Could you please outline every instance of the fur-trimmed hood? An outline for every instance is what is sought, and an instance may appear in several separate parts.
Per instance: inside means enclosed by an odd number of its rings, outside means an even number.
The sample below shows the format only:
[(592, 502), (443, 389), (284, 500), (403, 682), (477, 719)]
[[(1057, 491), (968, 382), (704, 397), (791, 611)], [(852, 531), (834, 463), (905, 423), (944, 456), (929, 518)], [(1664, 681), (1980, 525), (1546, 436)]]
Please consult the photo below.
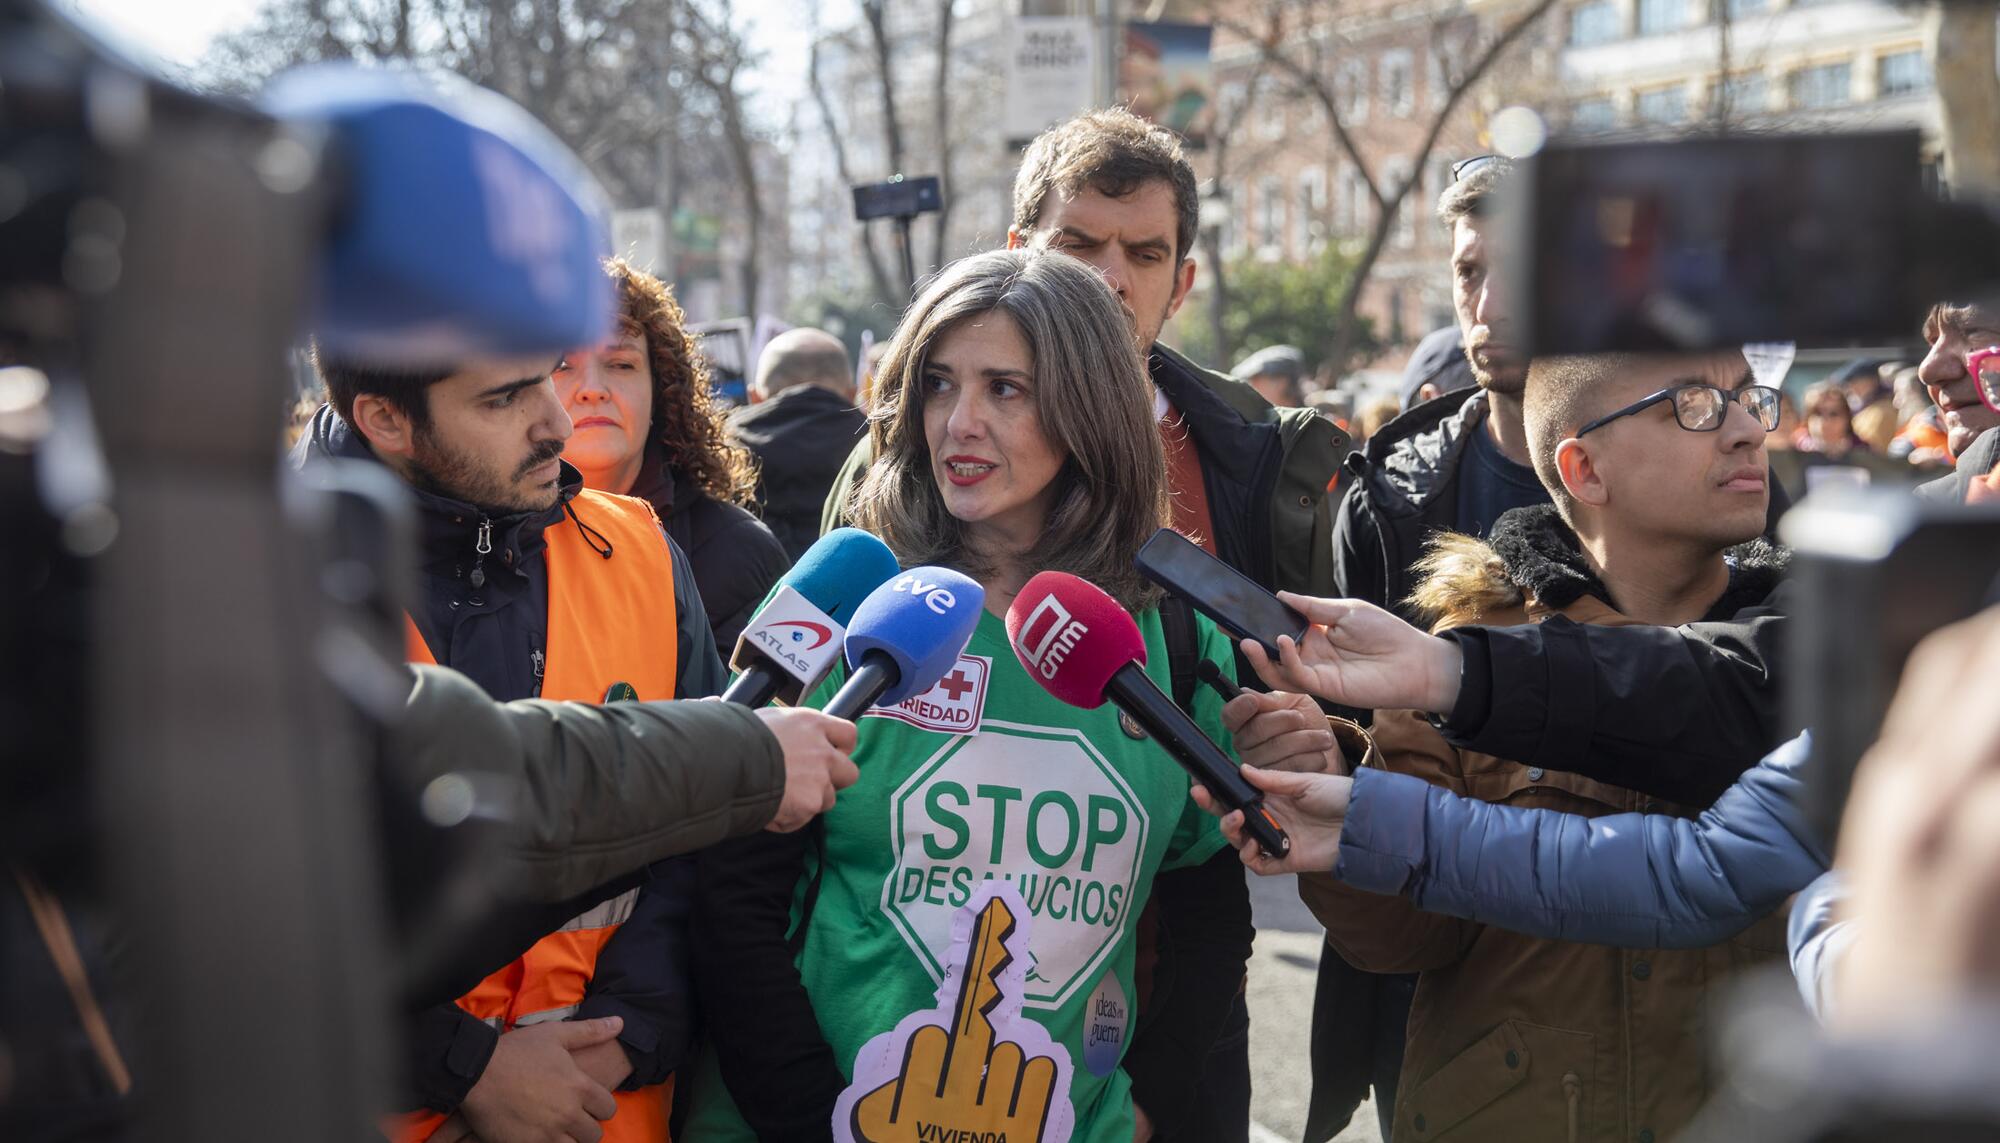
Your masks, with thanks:
[[(1454, 533), (1438, 533), (1417, 567), (1419, 582), (1411, 597), (1413, 606), (1432, 621), (1434, 630), (1497, 620), (1510, 612), (1527, 611), (1531, 617), (1543, 612), (1563, 611), (1589, 597), (1616, 615), (1617, 605), (1586, 559), (1575, 534), (1550, 504), (1515, 509), (1500, 516), (1486, 541)], [(1789, 551), (1759, 537), (1725, 552), (1730, 569), (1729, 586), (1704, 618), (1720, 620), (1762, 602), (1776, 587), (1789, 558)]]

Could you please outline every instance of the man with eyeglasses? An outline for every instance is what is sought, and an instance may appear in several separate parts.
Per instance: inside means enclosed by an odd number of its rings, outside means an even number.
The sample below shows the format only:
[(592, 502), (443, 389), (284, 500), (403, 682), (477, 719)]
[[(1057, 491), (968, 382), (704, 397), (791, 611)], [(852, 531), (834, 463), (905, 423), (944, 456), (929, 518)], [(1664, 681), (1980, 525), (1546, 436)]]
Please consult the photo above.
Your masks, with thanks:
[[(1778, 418), (1778, 392), (1756, 384), (1741, 352), (1677, 357), (1597, 356), (1538, 359), (1527, 377), (1523, 423), (1533, 467), (1554, 502), (1503, 513), (1486, 538), (1444, 536), (1418, 570), (1417, 605), (1438, 627), (1572, 624), (1595, 634), (1647, 629), (1672, 638), (1682, 624), (1730, 622), (1767, 603), (1780, 578), (1783, 556), (1762, 539), (1770, 494), (1763, 440)], [(1782, 949), (1775, 921), (1762, 921), (1741, 942), (1690, 951), (1634, 951), (1530, 937), (1422, 910), (1403, 898), (1366, 892), (1322, 872), (1301, 876), (1301, 892), (1344, 958), (1366, 971), (1419, 973), (1391, 1136), (1398, 1142), (1432, 1138), (1616, 1140), (1670, 1138), (1707, 1099), (1710, 1079), (1702, 1028), (1690, 1019), (1730, 972)], [(1380, 665), (1344, 655), (1334, 639), (1349, 626), (1398, 621), (1365, 603), (1290, 598), (1315, 623), (1298, 648), (1283, 640), (1280, 664), (1249, 643), (1243, 651), (1272, 686), (1377, 709), (1367, 763), (1468, 797), (1592, 816), (1633, 811), (1694, 815), (1708, 802), (1665, 802), (1652, 792), (1546, 767), (1532, 752), (1499, 756), (1447, 743), (1424, 709), (1398, 709), (1368, 688)], [(1348, 766), (1331, 737), (1275, 736), (1247, 722), (1236, 741), (1245, 762), (1296, 770), (1312, 754), (1323, 772)], [(1400, 791), (1402, 810), (1422, 815), (1409, 783), (1357, 783), (1350, 818), (1396, 811), (1368, 804), (1375, 791)], [(1736, 743), (1745, 768), (1778, 744), (1772, 732)], [(1633, 700), (1673, 705), (1663, 684), (1638, 677)], [(1309, 699), (1244, 695), (1236, 711), (1287, 702), (1295, 712)], [(1494, 869), (1493, 878), (1521, 878), (1528, 870)], [(1589, 704), (1588, 691), (1555, 700)], [(1418, 641), (1449, 645), (1405, 627)]]

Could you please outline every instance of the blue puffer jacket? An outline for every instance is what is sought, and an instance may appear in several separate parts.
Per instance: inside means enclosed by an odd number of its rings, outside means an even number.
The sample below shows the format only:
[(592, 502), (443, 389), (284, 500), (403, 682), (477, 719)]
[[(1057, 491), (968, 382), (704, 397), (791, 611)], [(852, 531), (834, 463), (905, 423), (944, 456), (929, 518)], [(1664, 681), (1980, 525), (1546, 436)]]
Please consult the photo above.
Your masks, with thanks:
[(1541, 938), (1634, 948), (1700, 948), (1736, 935), (1825, 871), (1829, 857), (1799, 804), (1812, 767), (1808, 735), (1801, 735), (1766, 756), (1695, 820), (1664, 814), (1626, 813), (1597, 817), (1495, 804), (1457, 795), (1411, 775), (1359, 768), (1342, 834), (1338, 870), (1342, 882), (1375, 893), (1403, 894), (1422, 910), (1455, 916)]

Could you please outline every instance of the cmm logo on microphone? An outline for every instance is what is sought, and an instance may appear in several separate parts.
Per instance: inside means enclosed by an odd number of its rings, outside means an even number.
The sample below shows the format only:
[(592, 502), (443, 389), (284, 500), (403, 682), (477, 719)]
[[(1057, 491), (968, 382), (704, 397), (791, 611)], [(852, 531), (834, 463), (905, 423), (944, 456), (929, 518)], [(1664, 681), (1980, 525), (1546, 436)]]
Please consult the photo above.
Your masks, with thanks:
[(1089, 629), (1052, 594), (1043, 598), (1022, 625), (1016, 645), (1023, 659), (1044, 679), (1053, 680), (1067, 656)]

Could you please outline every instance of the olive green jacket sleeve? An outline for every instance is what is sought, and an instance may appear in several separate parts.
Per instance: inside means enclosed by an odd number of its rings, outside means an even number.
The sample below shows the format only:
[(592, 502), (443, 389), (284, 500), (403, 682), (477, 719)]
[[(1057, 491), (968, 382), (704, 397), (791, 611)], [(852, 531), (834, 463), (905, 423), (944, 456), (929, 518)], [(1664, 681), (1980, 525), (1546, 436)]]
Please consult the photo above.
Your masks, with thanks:
[(571, 898), (655, 862), (760, 830), (775, 816), (784, 791), (785, 769), (779, 743), (750, 709), (714, 701), (629, 702), (602, 705), (538, 700), (496, 703), (468, 678), (444, 668), (420, 666), (401, 719), (390, 733), (389, 754), (412, 790), (432, 792), (431, 781), (451, 773), (465, 776), (476, 814), (498, 816), (496, 883), (525, 901), (557, 902)]
[(851, 523), (846, 514), (847, 501), (852, 492), (862, 481), (874, 457), (871, 438), (864, 435), (855, 445), (848, 458), (836, 475), (822, 511), (821, 535)]

